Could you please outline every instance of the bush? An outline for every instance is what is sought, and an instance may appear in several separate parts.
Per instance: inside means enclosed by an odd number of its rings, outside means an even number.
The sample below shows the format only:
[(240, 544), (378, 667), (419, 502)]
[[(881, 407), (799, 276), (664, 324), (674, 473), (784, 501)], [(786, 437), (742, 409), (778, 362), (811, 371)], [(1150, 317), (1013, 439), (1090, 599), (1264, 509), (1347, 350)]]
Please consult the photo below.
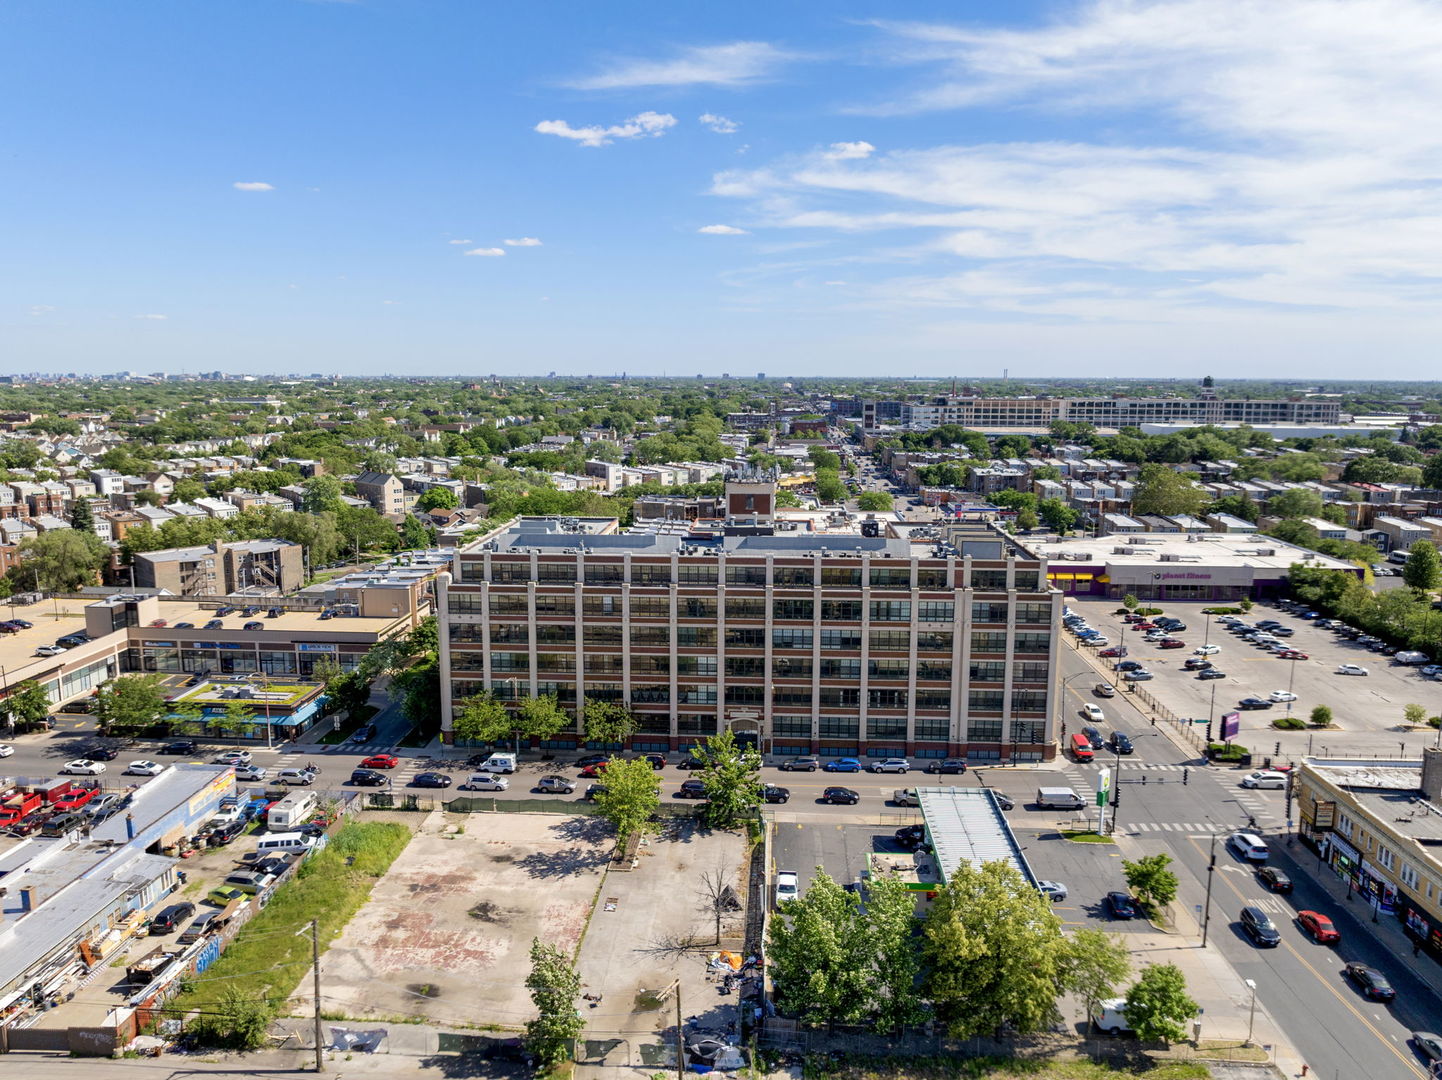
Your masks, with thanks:
[(1209, 607), (1201, 609), (1202, 614), (1215, 615), (1236, 615), (1242, 613), (1242, 609), (1238, 607)]
[(1246, 747), (1236, 743), (1229, 744), (1225, 743), (1213, 742), (1208, 747), (1209, 756), (1214, 760), (1232, 761), (1247, 756), (1250, 752)]
[(1442, 728), (1442, 716), (1435, 716), (1428, 719), (1427, 724), (1434, 728)]
[(1140, 615), (1149, 617), (1164, 614), (1164, 609), (1152, 607), (1145, 607), (1141, 608), (1137, 608), (1134, 613)]
[(1319, 705), (1311, 709), (1310, 720), (1313, 725), (1319, 727), (1327, 727), (1331, 725), (1333, 721), (1333, 713), (1329, 706)]
[(1285, 716), (1273, 720), (1271, 726), (1280, 730), (1298, 730), (1306, 727), (1306, 723), (1298, 717), (1292, 716)]

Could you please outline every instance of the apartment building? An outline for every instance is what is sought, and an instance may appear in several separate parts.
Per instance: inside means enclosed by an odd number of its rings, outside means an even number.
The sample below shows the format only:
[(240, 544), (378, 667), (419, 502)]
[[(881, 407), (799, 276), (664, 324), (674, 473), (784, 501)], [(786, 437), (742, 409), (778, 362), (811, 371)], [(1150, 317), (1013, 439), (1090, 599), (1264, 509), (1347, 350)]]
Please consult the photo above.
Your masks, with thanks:
[(137, 553), (134, 557), (134, 583), (137, 587), (161, 589), (178, 596), (215, 596), (245, 593), (261, 596), (278, 595), (293, 592), (304, 583), (304, 559), (301, 545), (281, 540), (251, 540)]
[[(952, 526), (947, 540), (916, 543), (894, 536), (786, 533), (773, 525), (775, 479), (751, 476), (727, 481), (727, 526), (681, 534), (618, 533), (614, 521), (517, 518), (456, 552), (452, 574), (438, 578), (444, 739), (451, 742), (452, 718), (469, 695), (488, 690), (510, 704), (532, 695), (553, 694), (569, 710), (589, 699), (624, 703), (638, 719), (634, 750), (676, 750), (726, 729), (773, 755), (967, 757), (979, 761), (1052, 759), (1055, 674), (1061, 595), (1048, 586), (1045, 563), (1026, 554), (1001, 531), (981, 523)], [(543, 745), (549, 749), (574, 749), (583, 740), (578, 728)]]
[(1285, 423), (1336, 424), (1340, 418), (1340, 403), (1316, 400), (1252, 400), (1211, 398), (995, 398), (946, 396), (922, 402), (863, 402), (863, 428), (870, 430), (886, 422), (920, 432), (948, 423), (979, 430), (1014, 428), (1045, 428), (1055, 421), (1081, 422), (1112, 429), (1149, 423), (1210, 424), (1281, 424)]
[(399, 478), (392, 474), (372, 471), (363, 471), (354, 480), (357, 495), (368, 503), (381, 514), (405, 514), (405, 499), (404, 486)]
[(1297, 835), (1331, 870), (1348, 883), (1350, 890), (1378, 915), (1397, 919), (1414, 942), (1432, 958), (1442, 963), (1442, 749), (1424, 749), (1422, 763), (1412, 760), (1362, 762), (1309, 759), (1293, 774), (1299, 819)]

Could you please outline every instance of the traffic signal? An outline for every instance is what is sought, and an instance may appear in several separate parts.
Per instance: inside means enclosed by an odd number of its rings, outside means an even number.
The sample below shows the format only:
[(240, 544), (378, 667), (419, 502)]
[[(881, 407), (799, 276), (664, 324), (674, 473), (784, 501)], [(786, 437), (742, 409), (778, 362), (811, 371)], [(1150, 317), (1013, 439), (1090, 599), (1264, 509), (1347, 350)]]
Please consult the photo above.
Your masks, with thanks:
[(1182, 776), (1182, 781), (1184, 785), (1188, 785), (1189, 770), (1184, 766)]
[(1205, 738), (1208, 746), (1213, 742), (1213, 726), (1211, 721), (1209, 721), (1206, 728)]
[(1280, 755), (1280, 741), (1276, 741), (1274, 749), (1274, 756), (1279, 757)]
[(1151, 715), (1151, 726), (1156, 727), (1157, 721), (1155, 715)]

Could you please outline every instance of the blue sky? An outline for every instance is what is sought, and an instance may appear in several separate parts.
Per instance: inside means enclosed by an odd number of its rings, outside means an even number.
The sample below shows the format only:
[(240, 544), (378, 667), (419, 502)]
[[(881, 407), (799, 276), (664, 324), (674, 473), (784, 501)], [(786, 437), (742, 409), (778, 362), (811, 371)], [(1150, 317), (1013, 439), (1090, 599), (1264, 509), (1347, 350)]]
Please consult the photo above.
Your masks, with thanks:
[(1441, 325), (1442, 5), (1424, 0), (1171, 0), (1089, 3), (483, 3), (478, 0), (247, 0), (240, 2), (8, 0), (0, 19), (0, 367), (14, 371), (200, 370), (466, 374), (550, 372), (998, 375), (1434, 376)]

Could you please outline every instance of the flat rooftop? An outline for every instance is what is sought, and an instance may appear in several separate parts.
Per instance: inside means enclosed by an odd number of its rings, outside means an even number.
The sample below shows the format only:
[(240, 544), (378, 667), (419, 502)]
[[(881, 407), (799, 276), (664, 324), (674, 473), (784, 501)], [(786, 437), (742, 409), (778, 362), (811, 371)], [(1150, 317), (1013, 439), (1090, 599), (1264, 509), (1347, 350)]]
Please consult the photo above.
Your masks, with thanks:
[(1012, 864), (1027, 882), (1034, 883), (1035, 878), (992, 792), (985, 788), (953, 787), (921, 787), (916, 789), (922, 814), (943, 881), (965, 861), (977, 867), (989, 862), (1003, 861)]
[[(266, 615), (269, 608), (264, 597), (256, 598), (256, 606), (261, 610), (255, 615), (246, 618), (240, 610), (223, 617), (217, 617), (215, 605), (202, 606), (188, 599), (160, 597), (160, 613), (169, 626), (134, 628), (132, 635), (138, 634), (148, 640), (177, 636), (177, 622), (193, 623), (193, 629), (182, 628), (184, 638), (191, 641), (223, 634), (222, 640), (265, 640), (269, 634), (281, 634), (292, 639), (297, 633), (330, 635), (353, 633), (370, 634), (383, 633), (393, 624), (408, 620), (407, 615), (382, 617), (339, 614), (330, 619), (321, 619), (319, 610), (300, 611), (283, 609), (274, 619)], [(203, 630), (207, 622), (221, 618), (223, 629)], [(244, 624), (252, 621), (264, 624), (261, 630), (244, 631)]]
[(1308, 758), (1304, 766), (1319, 777), (1346, 790), (1365, 808), (1396, 831), (1430, 847), (1442, 847), (1442, 807), (1423, 798), (1421, 791), (1421, 766), (1419, 762), (1407, 761), (1328, 759)]
[(90, 601), (83, 600), (47, 600), (30, 606), (0, 606), (0, 620), (19, 618), (34, 623), (33, 628), (0, 636), (0, 665), (6, 672), (6, 681), (9, 685), (42, 672), (57, 670), (65, 660), (64, 656), (42, 658), (34, 656), (36, 648), (53, 644), (57, 638), (85, 629), (84, 609)]
[[(1354, 565), (1269, 537), (1231, 533), (1138, 533), (1099, 537), (1023, 537), (1017, 541), (1034, 555), (1051, 561), (1054, 570), (1068, 562), (1115, 565), (1150, 565), (1154, 563), (1181, 568), (1192, 565), (1251, 567), (1283, 570), (1310, 557), (1311, 564), (1320, 568), (1355, 570)], [(1132, 547), (1133, 553), (1124, 555), (1115, 550), (1121, 547)]]

